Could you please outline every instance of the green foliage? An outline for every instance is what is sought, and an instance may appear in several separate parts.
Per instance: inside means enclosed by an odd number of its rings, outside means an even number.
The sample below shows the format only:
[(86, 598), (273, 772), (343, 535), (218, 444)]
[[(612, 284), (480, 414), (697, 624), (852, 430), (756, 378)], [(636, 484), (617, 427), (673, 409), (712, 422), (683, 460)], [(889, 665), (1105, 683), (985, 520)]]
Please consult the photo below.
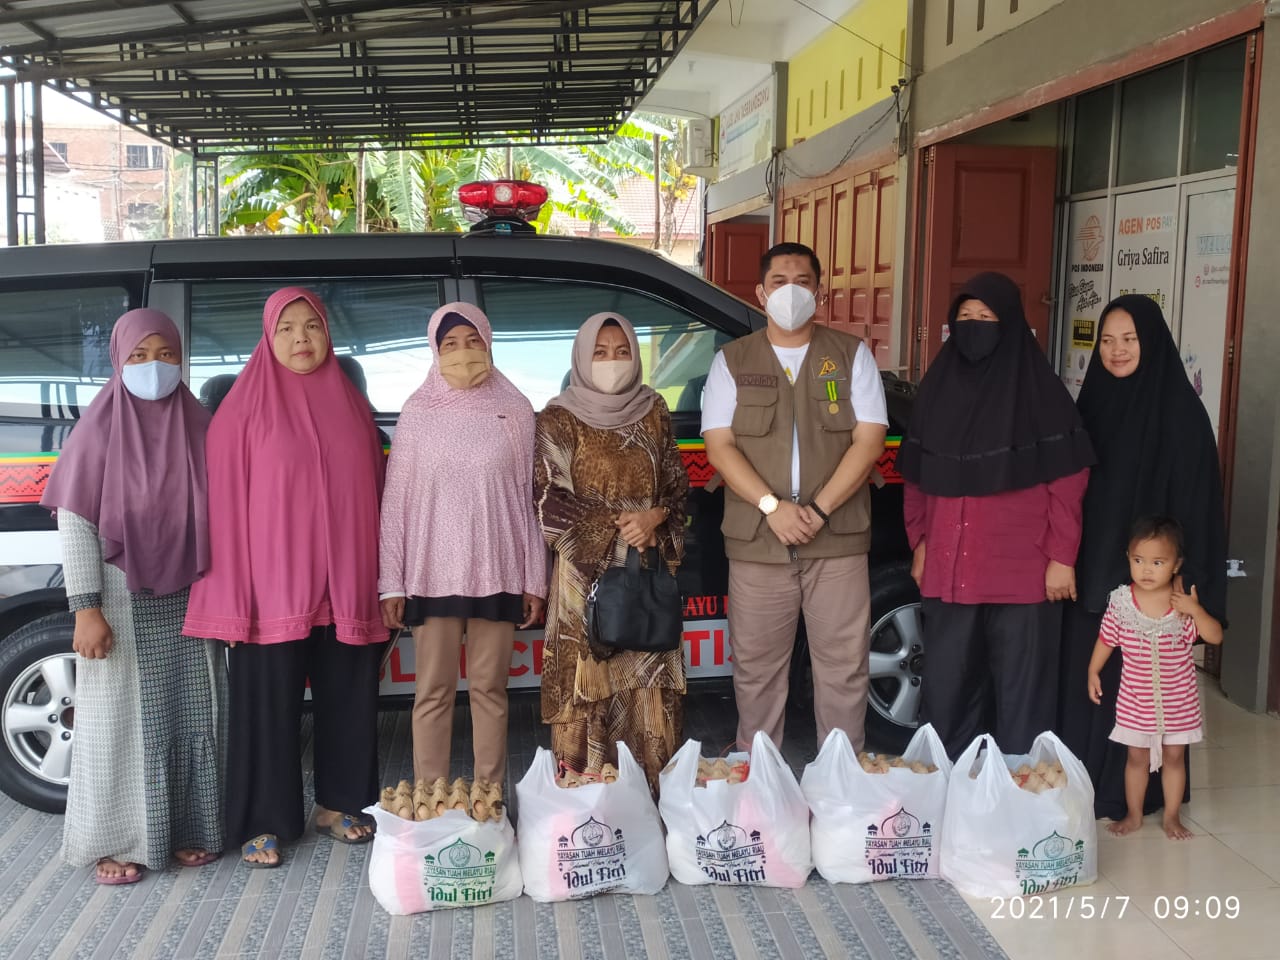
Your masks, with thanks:
[(357, 231), (460, 231), (468, 227), (456, 198), (457, 187), (466, 182), (509, 176), (536, 181), (548, 187), (549, 201), (536, 221), (544, 231), (555, 212), (625, 235), (636, 233), (636, 227), (620, 209), (617, 182), (638, 176), (654, 178), (654, 135), (659, 136), (659, 156), (665, 209), (684, 197), (697, 181), (683, 176), (677, 152), (679, 122), (671, 118), (633, 116), (604, 143), (549, 147), (515, 141), (509, 146), (468, 149), (457, 148), (386, 151), (374, 142), (362, 151), (315, 153), (246, 153), (222, 157), (223, 195), (220, 205), (223, 232), (347, 233)]

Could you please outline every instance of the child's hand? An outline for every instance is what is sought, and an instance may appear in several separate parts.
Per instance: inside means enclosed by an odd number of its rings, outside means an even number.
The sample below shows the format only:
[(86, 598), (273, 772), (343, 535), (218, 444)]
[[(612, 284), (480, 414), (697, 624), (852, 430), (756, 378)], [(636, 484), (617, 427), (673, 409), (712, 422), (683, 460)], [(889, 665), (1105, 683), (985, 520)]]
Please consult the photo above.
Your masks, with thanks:
[(1102, 687), (1099, 674), (1092, 672), (1088, 675), (1088, 681), (1089, 697), (1094, 704), (1100, 704), (1102, 693)]
[(1171, 597), (1171, 605), (1175, 611), (1184, 616), (1194, 618), (1201, 609), (1195, 584), (1190, 589), (1190, 594), (1182, 592), (1180, 580)]

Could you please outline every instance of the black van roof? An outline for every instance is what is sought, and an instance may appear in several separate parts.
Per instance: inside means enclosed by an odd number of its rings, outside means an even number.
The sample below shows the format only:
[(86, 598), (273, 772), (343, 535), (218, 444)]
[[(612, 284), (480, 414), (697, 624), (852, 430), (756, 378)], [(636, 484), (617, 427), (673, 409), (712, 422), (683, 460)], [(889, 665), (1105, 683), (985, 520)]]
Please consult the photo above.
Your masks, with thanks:
[(361, 272), (385, 275), (427, 269), (461, 279), (464, 275), (527, 276), (583, 280), (636, 287), (649, 282), (673, 300), (708, 305), (755, 330), (765, 324), (762, 312), (659, 253), (615, 241), (553, 235), (424, 233), (258, 236), (27, 246), (0, 248), (0, 283), (70, 275), (150, 274), (156, 280), (200, 278), (228, 279), (272, 275), (284, 264), (296, 264), (304, 271), (309, 268), (322, 275), (338, 263), (364, 263)]

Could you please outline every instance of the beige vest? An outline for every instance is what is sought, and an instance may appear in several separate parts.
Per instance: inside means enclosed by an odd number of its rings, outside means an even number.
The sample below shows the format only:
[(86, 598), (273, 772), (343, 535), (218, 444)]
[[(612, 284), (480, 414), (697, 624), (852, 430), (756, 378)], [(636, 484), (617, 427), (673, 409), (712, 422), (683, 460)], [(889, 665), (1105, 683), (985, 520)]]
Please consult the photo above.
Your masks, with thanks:
[[(815, 323), (809, 347), (793, 387), (770, 345), (766, 330), (757, 331), (723, 347), (724, 358), (737, 386), (737, 402), (732, 423), (736, 445), (776, 496), (783, 500), (790, 499), (793, 433), (799, 435), (800, 503), (809, 503), (828, 481), (850, 446), (856, 421), (850, 398), (851, 373), (860, 339)], [(726, 486), (723, 531), (727, 557), (738, 560), (785, 563), (791, 559), (790, 549), (773, 534), (756, 504), (746, 502)], [(794, 548), (800, 560), (865, 554), (870, 548), (870, 489), (865, 485), (830, 515), (830, 519), (811, 543)]]

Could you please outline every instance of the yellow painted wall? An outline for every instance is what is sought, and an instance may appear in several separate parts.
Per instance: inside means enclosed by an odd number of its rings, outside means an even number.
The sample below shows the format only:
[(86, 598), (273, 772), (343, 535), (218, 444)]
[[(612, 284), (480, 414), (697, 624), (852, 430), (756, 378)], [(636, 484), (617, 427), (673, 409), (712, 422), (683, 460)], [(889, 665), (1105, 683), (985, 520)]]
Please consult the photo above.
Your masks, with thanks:
[[(864, 0), (852, 10), (801, 51), (789, 62), (786, 137), (788, 147), (831, 127), (890, 95), (890, 89), (907, 71), (897, 58), (905, 58), (908, 0)], [(866, 40), (859, 39), (847, 31), (862, 35)]]

